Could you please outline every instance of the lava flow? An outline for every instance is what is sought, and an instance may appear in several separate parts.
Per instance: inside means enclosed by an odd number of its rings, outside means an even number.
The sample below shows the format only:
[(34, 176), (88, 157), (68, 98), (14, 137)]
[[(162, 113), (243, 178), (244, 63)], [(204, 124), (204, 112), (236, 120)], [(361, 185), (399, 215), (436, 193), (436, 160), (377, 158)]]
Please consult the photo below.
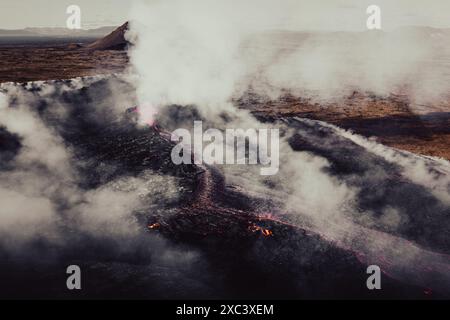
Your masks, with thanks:
[[(215, 168), (208, 166), (200, 165), (201, 172), (198, 176), (196, 190), (189, 204), (178, 210), (178, 214), (152, 222), (149, 229), (158, 231), (169, 237), (196, 242), (218, 237), (223, 240), (232, 238), (243, 239), (250, 239), (258, 234), (265, 238), (272, 238), (279, 242), (284, 237), (292, 237), (292, 234), (299, 233), (306, 237), (313, 237), (316, 241), (329, 243), (353, 256), (363, 265), (375, 264), (380, 266), (383, 273), (389, 278), (410, 283), (421, 288), (433, 288), (421, 292), (437, 291), (446, 293), (449, 286), (450, 277), (448, 272), (449, 260), (448, 256), (436, 253), (422, 249), (412, 242), (389, 234), (360, 226), (349, 221), (344, 222), (323, 221), (323, 225), (310, 226), (300, 225), (290, 222), (288, 215), (281, 219), (274, 213), (262, 214), (250, 207), (240, 204), (239, 198), (242, 194), (237, 194), (226, 186), (224, 176)], [(413, 252), (412, 258), (405, 257), (401, 252)], [(159, 129), (160, 134), (168, 135), (163, 130)], [(409, 264), (409, 268), (405, 269), (405, 264)], [(352, 230), (351, 235), (347, 230)]]

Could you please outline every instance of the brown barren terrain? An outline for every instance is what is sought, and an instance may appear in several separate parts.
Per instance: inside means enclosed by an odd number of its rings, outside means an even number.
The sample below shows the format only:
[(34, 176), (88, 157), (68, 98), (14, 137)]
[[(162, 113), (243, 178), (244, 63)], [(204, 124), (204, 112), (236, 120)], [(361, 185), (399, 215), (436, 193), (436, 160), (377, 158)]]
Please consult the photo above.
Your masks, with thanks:
[(66, 46), (46, 47), (0, 47), (0, 82), (24, 82), (41, 80), (68, 79), (83, 76), (90, 76), (98, 74), (105, 74), (119, 72), (125, 68), (128, 62), (128, 57), (125, 51), (106, 50), (102, 51), (98, 50), (97, 51), (87, 50), (82, 48), (72, 49), (71, 45)]
[[(394, 95), (384, 98), (369, 96), (355, 93), (339, 103), (325, 106), (288, 95), (276, 101), (264, 102), (239, 102), (242, 108), (250, 109), (255, 115), (284, 116), (296, 116), (326, 121), (367, 137), (376, 137), (380, 143), (419, 154), (445, 158), (450, 160), (450, 102), (434, 110), (430, 113), (419, 113), (409, 105), (405, 97)], [(94, 50), (74, 44), (69, 44), (50, 47), (35, 46), (13, 47), (0, 47), (0, 82), (24, 82), (42, 80), (65, 79), (102, 74), (109, 74), (123, 71), (128, 63), (128, 56), (125, 50)]]
[(128, 44), (125, 35), (128, 28), (127, 22), (106, 36), (95, 41), (95, 39), (89, 42), (77, 43), (70, 39), (67, 43), (58, 45), (43, 45), (31, 44), (19, 46), (0, 46), (0, 82), (23, 82), (43, 80), (68, 79), (78, 77), (114, 73), (123, 71), (128, 63), (128, 56), (125, 50)]
[(420, 154), (450, 159), (450, 103), (441, 105), (435, 108), (427, 108), (433, 112), (419, 112), (408, 103), (405, 97), (394, 95), (385, 98), (371, 97), (355, 93), (353, 95), (338, 103), (325, 106), (314, 103), (288, 95), (279, 100), (262, 103), (241, 104), (242, 107), (246, 107), (259, 116), (268, 115), (275, 117), (282, 116), (295, 116), (325, 121), (367, 137), (373, 137), (382, 144)]

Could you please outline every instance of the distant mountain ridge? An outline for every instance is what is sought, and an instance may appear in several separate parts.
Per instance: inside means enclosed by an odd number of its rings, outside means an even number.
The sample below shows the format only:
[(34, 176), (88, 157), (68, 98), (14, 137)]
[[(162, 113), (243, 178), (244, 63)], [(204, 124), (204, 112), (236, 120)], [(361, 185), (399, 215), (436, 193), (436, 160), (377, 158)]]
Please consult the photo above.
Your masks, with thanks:
[(54, 28), (30, 28), (11, 30), (4, 29), (0, 29), (0, 37), (67, 37), (71, 38), (84, 37), (103, 37), (115, 30), (118, 26), (107, 26), (93, 29), (89, 29), (71, 30), (67, 28), (60, 27)]

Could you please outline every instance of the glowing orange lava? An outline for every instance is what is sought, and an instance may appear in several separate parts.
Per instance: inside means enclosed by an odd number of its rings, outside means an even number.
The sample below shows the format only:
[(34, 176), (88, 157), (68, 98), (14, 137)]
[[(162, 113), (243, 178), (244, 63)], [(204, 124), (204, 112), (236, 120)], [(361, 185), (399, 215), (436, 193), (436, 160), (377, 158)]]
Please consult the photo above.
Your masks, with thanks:
[(249, 225), (249, 230), (253, 232), (253, 233), (257, 232), (261, 232), (261, 233), (263, 236), (268, 237), (273, 236), (273, 232), (271, 230), (263, 228), (259, 226), (255, 225), (251, 225), (250, 227)]
[(152, 230), (155, 230), (160, 228), (160, 224), (159, 223), (155, 223), (148, 226), (148, 228)]

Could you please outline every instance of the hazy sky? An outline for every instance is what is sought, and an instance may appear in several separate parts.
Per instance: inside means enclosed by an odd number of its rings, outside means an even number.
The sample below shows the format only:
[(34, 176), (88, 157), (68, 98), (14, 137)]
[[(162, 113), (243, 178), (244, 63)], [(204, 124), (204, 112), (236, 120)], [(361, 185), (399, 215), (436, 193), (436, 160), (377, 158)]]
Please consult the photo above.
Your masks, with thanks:
[[(365, 10), (369, 4), (379, 5), (382, 10), (382, 25), (384, 29), (391, 29), (399, 26), (410, 25), (424, 25), (450, 28), (450, 0), (315, 0), (272, 0), (279, 10), (294, 13), (298, 12), (298, 19), (288, 28), (297, 29), (353, 30), (364, 30), (367, 16)], [(130, 7), (135, 0), (0, 0), (0, 29), (11, 29), (29, 27), (45, 27), (64, 26), (67, 18), (66, 9), (71, 4), (79, 5), (82, 10), (82, 28), (89, 28), (108, 25), (119, 25), (127, 20)], [(142, 0), (149, 2), (159, 0)]]
[(0, 0), (0, 29), (18, 29), (26, 27), (56, 27), (54, 26), (64, 27), (68, 16), (66, 10), (68, 6), (74, 4), (80, 6), (82, 14), (82, 28), (88, 28), (102, 26), (120, 25), (127, 20), (127, 16), (131, 1), (123, 0)]

